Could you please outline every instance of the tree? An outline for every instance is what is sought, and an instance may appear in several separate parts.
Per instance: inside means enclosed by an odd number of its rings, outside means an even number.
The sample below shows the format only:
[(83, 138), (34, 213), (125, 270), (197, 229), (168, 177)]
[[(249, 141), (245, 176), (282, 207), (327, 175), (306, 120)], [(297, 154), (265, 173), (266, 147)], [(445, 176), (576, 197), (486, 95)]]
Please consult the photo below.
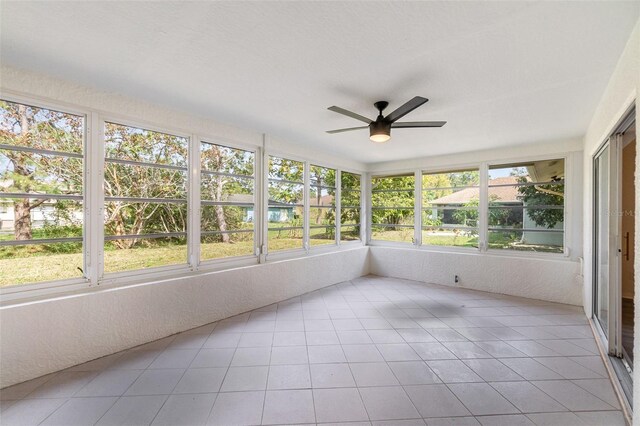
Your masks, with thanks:
[[(322, 198), (325, 196), (331, 196), (330, 205), (335, 208), (335, 184), (336, 172), (335, 170), (318, 166), (311, 166), (310, 180), (311, 198), (315, 198), (315, 205), (322, 205)], [(316, 213), (315, 222), (317, 226), (321, 223), (323, 216), (323, 208), (316, 208)], [(331, 210), (324, 215), (329, 224), (335, 223), (335, 214), (332, 215)]]
[[(361, 208), (361, 176), (359, 175), (347, 172), (341, 172), (341, 224), (359, 224), (361, 220), (360, 216)], [(359, 235), (361, 227), (357, 226), (354, 229), (354, 234)]]
[(396, 177), (389, 177), (377, 178), (373, 180), (372, 205), (375, 207), (387, 207), (390, 209), (373, 209), (372, 212), (373, 223), (378, 223), (394, 225), (404, 224), (405, 221), (413, 216), (414, 212), (413, 207), (415, 201), (414, 196), (415, 188), (413, 176), (400, 176)]
[[(254, 153), (213, 144), (202, 144), (201, 153), (201, 164), (202, 170), (220, 173), (212, 175), (203, 174), (201, 181), (201, 196), (203, 200), (210, 200), (218, 202), (229, 201), (230, 197), (242, 195), (252, 195), (254, 191), (254, 180), (250, 178), (240, 178), (229, 175), (240, 175), (253, 176)], [(212, 216), (210, 207), (202, 208), (201, 225), (203, 229), (213, 228), (221, 231), (220, 238), (223, 243), (231, 243), (230, 235), (226, 231), (237, 228), (242, 219), (242, 209), (234, 206), (214, 205)]]
[(273, 179), (269, 186), (269, 199), (278, 202), (288, 204), (302, 204), (303, 198), (304, 165), (300, 162), (284, 158), (271, 156), (269, 159), (269, 179)]
[[(463, 204), (462, 208), (455, 211), (452, 216), (460, 224), (466, 226), (474, 227), (478, 226), (479, 210), (479, 198), (474, 198)], [(488, 222), (489, 227), (503, 225), (505, 221), (510, 215), (512, 211), (508, 208), (499, 208), (503, 207), (500, 203), (498, 197), (490, 194), (488, 204)], [(477, 231), (469, 231), (469, 234), (477, 235)]]
[[(109, 158), (136, 162), (187, 167), (187, 140), (181, 137), (110, 123), (105, 123), (105, 152), (106, 158), (104, 188), (106, 197), (121, 198), (117, 200), (106, 200), (105, 205), (105, 234), (118, 236), (152, 233), (184, 232), (186, 228), (186, 186), (187, 172), (182, 170), (159, 168), (141, 165), (122, 164), (108, 161)], [(139, 238), (115, 239), (112, 243), (119, 249), (133, 248), (138, 242)], [(158, 202), (146, 200), (127, 200), (127, 198), (140, 199), (170, 199), (172, 202)]]
[[(525, 185), (518, 187), (518, 198), (522, 200), (525, 206), (564, 206), (564, 186), (562, 183), (552, 184)], [(531, 208), (527, 209), (528, 216), (539, 226), (543, 226), (549, 229), (554, 228), (557, 223), (563, 222), (564, 218), (564, 209), (558, 208), (538, 208)], [(521, 176), (518, 180), (519, 183), (527, 183), (528, 179)]]
[[(39, 194), (57, 194), (78, 195), (82, 193), (82, 181), (83, 173), (82, 160), (66, 157), (21, 151), (5, 150), (0, 158), (0, 181), (4, 181), (5, 190), (9, 192), (34, 194), (34, 198), (20, 198), (14, 200), (14, 239), (19, 240), (29, 240), (33, 238), (31, 216), (32, 211), (49, 200)], [(0, 143), (13, 146), (78, 154), (82, 154), (83, 132), (83, 117), (4, 101), (0, 101)], [(56, 203), (57, 207), (72, 204), (60, 201)]]
[(479, 171), (462, 171), (460, 172), (449, 173), (448, 176), (451, 185), (450, 186), (454, 187), (473, 186), (479, 184)]

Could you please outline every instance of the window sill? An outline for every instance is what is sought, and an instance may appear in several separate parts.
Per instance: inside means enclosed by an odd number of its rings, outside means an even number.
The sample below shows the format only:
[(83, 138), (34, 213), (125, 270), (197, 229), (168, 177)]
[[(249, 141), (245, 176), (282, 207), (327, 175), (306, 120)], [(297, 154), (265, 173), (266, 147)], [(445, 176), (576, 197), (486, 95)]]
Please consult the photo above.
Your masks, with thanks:
[(571, 259), (568, 253), (546, 253), (536, 252), (514, 251), (495, 249), (490, 249), (486, 251), (482, 251), (477, 248), (467, 247), (443, 246), (417, 246), (410, 243), (375, 241), (371, 241), (369, 247), (382, 247), (400, 249), (407, 249), (426, 252), (437, 253), (467, 254), (472, 255), (511, 258), (551, 260), (577, 262), (575, 259)]

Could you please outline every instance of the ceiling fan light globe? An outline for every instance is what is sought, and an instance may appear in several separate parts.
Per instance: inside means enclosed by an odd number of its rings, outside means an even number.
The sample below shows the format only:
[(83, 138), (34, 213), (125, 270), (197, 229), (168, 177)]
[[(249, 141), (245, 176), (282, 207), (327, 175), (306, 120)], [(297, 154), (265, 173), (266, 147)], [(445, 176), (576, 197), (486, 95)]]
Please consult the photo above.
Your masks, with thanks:
[(370, 124), (370, 140), (377, 143), (383, 143), (387, 142), (390, 138), (391, 125), (381, 120), (378, 120)]
[(390, 140), (390, 134), (379, 133), (378, 134), (374, 134), (370, 135), (370, 139), (372, 142), (379, 143), (384, 143)]

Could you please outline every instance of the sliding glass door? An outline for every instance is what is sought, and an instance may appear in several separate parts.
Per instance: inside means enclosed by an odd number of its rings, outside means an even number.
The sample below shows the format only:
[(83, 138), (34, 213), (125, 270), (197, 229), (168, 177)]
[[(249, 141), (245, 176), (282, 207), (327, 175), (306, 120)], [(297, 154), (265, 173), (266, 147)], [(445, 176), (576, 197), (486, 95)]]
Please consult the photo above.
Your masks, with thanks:
[(621, 356), (621, 322), (620, 318), (621, 306), (620, 264), (621, 256), (620, 225), (620, 169), (622, 139), (619, 133), (611, 136), (594, 158), (594, 269), (593, 273), (594, 281), (594, 313), (608, 347), (609, 354), (615, 356)]
[(594, 314), (597, 319), (604, 337), (609, 341), (610, 329), (610, 275), (612, 270), (610, 262), (610, 236), (611, 184), (616, 179), (612, 179), (611, 150), (610, 141), (607, 141), (594, 160), (594, 260)]

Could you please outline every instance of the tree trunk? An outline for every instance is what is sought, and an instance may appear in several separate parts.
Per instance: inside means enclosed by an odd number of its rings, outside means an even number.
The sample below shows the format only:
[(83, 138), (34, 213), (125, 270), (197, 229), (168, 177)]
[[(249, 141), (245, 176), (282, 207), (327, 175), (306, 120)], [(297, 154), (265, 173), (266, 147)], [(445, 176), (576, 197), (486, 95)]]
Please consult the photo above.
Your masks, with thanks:
[(30, 214), (31, 208), (29, 199), (17, 199), (14, 204), (14, 234), (16, 240), (32, 240), (32, 235), (31, 216)]
[[(16, 240), (32, 240), (32, 232), (31, 211), (32, 207), (29, 198), (17, 199), (14, 204), (14, 234)], [(25, 105), (19, 105), (18, 110), (20, 118), (20, 139), (28, 139), (29, 125)], [(30, 175), (29, 171), (22, 161), (24, 158), (22, 154), (18, 154), (17, 158), (12, 158), (15, 173), (25, 177)], [(25, 192), (29, 192), (29, 188), (21, 188)]]

